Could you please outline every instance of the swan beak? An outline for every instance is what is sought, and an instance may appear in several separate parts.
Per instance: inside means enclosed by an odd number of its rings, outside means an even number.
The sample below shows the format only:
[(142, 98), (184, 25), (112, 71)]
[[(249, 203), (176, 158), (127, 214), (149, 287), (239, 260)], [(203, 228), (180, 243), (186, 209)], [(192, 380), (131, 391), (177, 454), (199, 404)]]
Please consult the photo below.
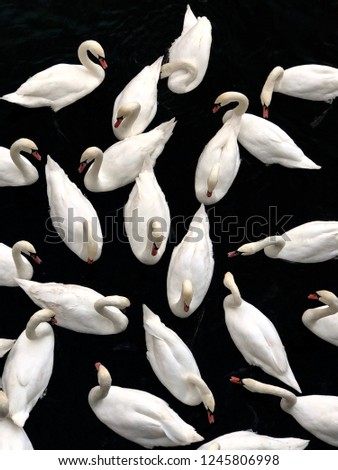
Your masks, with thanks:
[(263, 106), (263, 118), (268, 119), (269, 117), (269, 110), (268, 106), (264, 105)]
[(319, 300), (319, 296), (316, 294), (309, 294), (308, 297), (308, 299), (313, 300)]
[(108, 66), (106, 61), (105, 58), (101, 57), (99, 57), (99, 60), (100, 64), (104, 70), (107, 69)]
[(242, 384), (242, 382), (240, 378), (233, 376), (230, 378), (230, 382), (237, 384), (243, 385)]
[(220, 109), (221, 105), (220, 103), (215, 103), (214, 108), (213, 106), (212, 112), (215, 113)]
[(122, 122), (124, 118), (125, 117), (121, 116), (116, 118), (116, 122), (114, 124), (114, 128), (118, 128)]
[(98, 371), (101, 365), (101, 363), (100, 362), (96, 362), (95, 365), (95, 367)]
[(241, 252), (240, 252), (236, 250), (234, 251), (228, 252), (227, 256), (230, 257), (235, 257), (241, 255)]
[(42, 262), (42, 261), (36, 254), (32, 253), (31, 252), (30, 256), (37, 264), (41, 264)]
[(207, 197), (211, 197), (212, 195), (212, 191), (209, 191), (208, 189), (207, 193)]
[(215, 421), (214, 414), (209, 410), (207, 410), (208, 416), (208, 418), (209, 424), (213, 424)]
[(34, 150), (33, 149), (32, 154), (38, 161), (41, 161), (42, 158), (38, 151), (39, 150)]
[(190, 306), (185, 303), (184, 304), (184, 312), (187, 312), (185, 313), (189, 312), (190, 308)]
[(156, 256), (158, 252), (159, 247), (154, 243), (153, 242), (151, 253), (152, 256)]
[(78, 172), (81, 173), (83, 172), (87, 165), (87, 162), (83, 162), (81, 163), (80, 164), (80, 165), (78, 169)]
[(92, 258), (88, 258), (87, 260), (87, 264), (91, 265), (92, 263), (93, 265), (94, 261)]

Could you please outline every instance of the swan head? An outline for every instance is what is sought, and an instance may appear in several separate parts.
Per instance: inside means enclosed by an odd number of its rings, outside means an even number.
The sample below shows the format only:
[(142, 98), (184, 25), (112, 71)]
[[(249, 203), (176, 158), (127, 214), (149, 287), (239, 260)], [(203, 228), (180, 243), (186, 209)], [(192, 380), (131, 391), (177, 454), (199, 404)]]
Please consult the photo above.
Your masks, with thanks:
[(189, 279), (185, 279), (182, 284), (182, 297), (184, 305), (184, 310), (187, 314), (188, 313), (190, 309), (190, 305), (193, 297), (193, 288), (192, 283)]
[(238, 114), (244, 114), (248, 108), (249, 104), (248, 98), (243, 94), (239, 92), (229, 91), (231, 92), (226, 92), (219, 95), (214, 102), (213, 113), (216, 113), (221, 107), (225, 106), (230, 103), (234, 102), (238, 102), (238, 106), (235, 108), (235, 112), (238, 112)]
[(18, 150), (19, 151), (23, 151), (28, 153), (35, 157), (37, 160), (41, 161), (41, 156), (39, 153), (37, 145), (32, 140), (25, 138), (20, 138), (13, 143), (10, 148), (10, 153), (14, 153)]
[(41, 264), (41, 260), (38, 256), (34, 247), (30, 242), (24, 240), (20, 240), (13, 245), (12, 250), (14, 252), (19, 251), (23, 253), (33, 259), (37, 264)]
[(229, 381), (235, 384), (241, 385), (245, 388), (252, 392), (266, 393), (265, 388), (266, 384), (260, 382), (250, 378), (244, 378), (242, 379), (238, 377), (232, 376)]
[(269, 115), (269, 106), (270, 106), (275, 85), (276, 82), (281, 79), (284, 73), (284, 69), (280, 66), (276, 66), (270, 73), (267, 78), (263, 86), (260, 96), (260, 100), (263, 107), (263, 117), (268, 119)]
[(152, 243), (152, 247), (151, 252), (152, 256), (156, 256), (161, 245), (164, 239), (162, 223), (158, 220), (154, 219), (149, 220), (148, 231), (148, 240)]
[(88, 164), (89, 164), (98, 157), (103, 157), (103, 153), (102, 150), (97, 147), (93, 146), (88, 148), (82, 153), (80, 160), (80, 165), (77, 172), (82, 173), (85, 169)]
[(100, 363), (101, 362), (95, 362), (95, 367), (97, 371), (98, 382), (100, 386), (100, 387), (107, 388), (109, 389), (111, 385), (112, 381), (110, 374), (107, 368)]
[(338, 299), (336, 295), (332, 292), (327, 290), (319, 290), (314, 294), (310, 294), (307, 299), (314, 300), (318, 300), (324, 304), (334, 307), (336, 307), (338, 311)]
[(124, 120), (133, 115), (136, 116), (138, 115), (141, 109), (141, 107), (140, 103), (136, 102), (129, 102), (127, 103), (122, 105), (118, 110), (116, 115), (116, 119), (114, 124), (114, 128), (118, 128), (122, 123)]
[(223, 282), (224, 286), (228, 288), (230, 290), (232, 289), (235, 283), (234, 277), (232, 273), (230, 272), (226, 272), (224, 276)]
[(101, 66), (104, 70), (108, 67), (107, 63), (105, 59), (105, 54), (104, 50), (100, 44), (97, 41), (93, 40), (89, 40), (85, 41), (81, 44), (80, 45), (78, 49), (78, 54), (80, 58), (83, 50), (89, 51), (94, 57), (96, 57), (99, 62)]
[(257, 246), (255, 242), (251, 242), (253, 243), (248, 243), (243, 245), (236, 250), (228, 252), (227, 255), (229, 257), (243, 256), (247, 256), (255, 254), (257, 251)]

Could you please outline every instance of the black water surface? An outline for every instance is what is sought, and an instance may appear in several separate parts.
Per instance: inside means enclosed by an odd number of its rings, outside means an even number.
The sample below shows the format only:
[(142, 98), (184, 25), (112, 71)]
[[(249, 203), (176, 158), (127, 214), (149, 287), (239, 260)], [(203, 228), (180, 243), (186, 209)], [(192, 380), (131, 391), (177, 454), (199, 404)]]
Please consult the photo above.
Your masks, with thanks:
[[(33, 279), (40, 282), (52, 281), (87, 285), (105, 295), (116, 293), (129, 297), (132, 305), (128, 310), (129, 325), (126, 331), (115, 336), (101, 337), (80, 334), (55, 327), (56, 342), (54, 371), (46, 394), (33, 409), (25, 427), (35, 449), (136, 449), (140, 447), (114, 433), (97, 420), (87, 402), (88, 391), (97, 383), (94, 363), (100, 361), (110, 370), (114, 385), (143, 389), (162, 397), (208, 441), (224, 433), (251, 428), (260, 433), (278, 437), (298, 437), (311, 440), (308, 449), (333, 449), (311, 435), (280, 409), (278, 398), (251, 393), (230, 383), (228, 379), (233, 374), (250, 375), (260, 380), (280, 385), (277, 380), (249, 367), (232, 342), (224, 322), (223, 299), (229, 292), (222, 284), (225, 271), (233, 273), (244, 298), (265, 313), (274, 323), (284, 343), (291, 366), (304, 394), (338, 394), (337, 348), (317, 338), (302, 325), (301, 315), (311, 304), (306, 295), (321, 288), (338, 293), (338, 266), (335, 260), (311, 265), (295, 264), (266, 258), (261, 252), (252, 257), (228, 259), (226, 254), (251, 237), (251, 217), (262, 217), (269, 222), (265, 235), (274, 228), (274, 220), (290, 214), (285, 230), (310, 220), (338, 220), (337, 176), (338, 162), (337, 104), (315, 103), (275, 94), (270, 119), (285, 130), (312, 160), (323, 166), (320, 171), (291, 170), (277, 165), (266, 167), (241, 148), (242, 163), (235, 182), (223, 200), (208, 209), (215, 256), (215, 271), (210, 289), (201, 307), (187, 319), (176, 318), (169, 309), (166, 297), (166, 273), (172, 250), (187, 230), (182, 224), (173, 225), (171, 242), (159, 263), (153, 266), (142, 265), (134, 256), (122, 236), (122, 208), (133, 185), (107, 193), (91, 193), (83, 186), (83, 176), (77, 172), (80, 155), (87, 146), (96, 145), (104, 149), (116, 141), (111, 126), (112, 107), (117, 94), (141, 69), (165, 53), (180, 32), (186, 7), (186, 1), (148, 0), (134, 1), (8, 1), (2, 0), (0, 19), (0, 95), (13, 91), (32, 74), (59, 62), (77, 63), (76, 49), (86, 39), (97, 39), (105, 49), (108, 66), (104, 82), (91, 95), (55, 114), (48, 109), (26, 109), (0, 100), (0, 145), (8, 147), (18, 138), (26, 136), (36, 142), (43, 157), (42, 163), (35, 162), (41, 178), (32, 186), (17, 188), (0, 188), (0, 241), (10, 245), (21, 239), (31, 240), (44, 263), (35, 267)], [(211, 112), (215, 98), (224, 91), (241, 91), (250, 99), (249, 113), (261, 115), (260, 91), (267, 75), (275, 65), (289, 66), (310, 63), (338, 66), (338, 2), (319, 0), (191, 0), (190, 5), (195, 15), (208, 17), (212, 24), (213, 40), (208, 70), (200, 87), (185, 95), (175, 95), (167, 89), (166, 79), (159, 82), (158, 112), (150, 128), (176, 116), (178, 123), (156, 166), (156, 176), (166, 196), (173, 218), (184, 220), (193, 215), (199, 206), (194, 193), (194, 174), (197, 160), (204, 146), (221, 126), (221, 116)], [(56, 160), (95, 206), (103, 225), (114, 217), (114, 227), (108, 226), (102, 257), (89, 267), (61, 243), (46, 243), (45, 238), (50, 232), (44, 167), (47, 153)], [(179, 402), (160, 384), (146, 359), (142, 312), (144, 302), (190, 346), (216, 401), (215, 424), (209, 426), (203, 406), (190, 407)], [(0, 337), (16, 338), (37, 308), (21, 289), (1, 287)], [(324, 119), (316, 128), (310, 124), (327, 109)], [(235, 217), (236, 225), (227, 225)]]

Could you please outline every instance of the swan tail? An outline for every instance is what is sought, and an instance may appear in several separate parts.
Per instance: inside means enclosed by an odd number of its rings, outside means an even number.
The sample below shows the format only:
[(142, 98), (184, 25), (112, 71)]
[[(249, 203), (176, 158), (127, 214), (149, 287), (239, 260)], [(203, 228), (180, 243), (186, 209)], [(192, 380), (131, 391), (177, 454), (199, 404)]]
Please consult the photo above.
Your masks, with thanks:
[(188, 445), (195, 442), (201, 442), (205, 438), (198, 434), (194, 428), (190, 425), (179, 418), (182, 422), (181, 425), (178, 425), (177, 421), (172, 419), (164, 420), (163, 424), (163, 428), (165, 433), (171, 440), (179, 445)]
[(29, 413), (25, 411), (21, 411), (17, 413), (16, 413), (11, 416), (12, 421), (19, 427), (23, 428), (27, 419), (28, 419), (29, 415)]

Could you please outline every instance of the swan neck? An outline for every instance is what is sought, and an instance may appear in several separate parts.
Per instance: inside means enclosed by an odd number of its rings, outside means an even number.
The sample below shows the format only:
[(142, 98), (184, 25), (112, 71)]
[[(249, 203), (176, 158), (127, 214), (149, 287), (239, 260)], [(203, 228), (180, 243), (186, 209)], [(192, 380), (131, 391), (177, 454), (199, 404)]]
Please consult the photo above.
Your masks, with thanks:
[(17, 246), (13, 246), (12, 249), (12, 255), (13, 259), (16, 269), (18, 278), (25, 278), (26, 272), (25, 259), (21, 253), (21, 249)]
[(96, 180), (98, 179), (99, 172), (103, 161), (103, 155), (102, 153), (98, 153), (95, 157), (93, 162), (87, 173), (88, 177), (90, 176), (91, 179)]
[(268, 247), (275, 247), (278, 251), (284, 247), (286, 242), (284, 238), (278, 235), (279, 236), (274, 235), (276, 236), (270, 236), (265, 238), (265, 239), (255, 242), (252, 243), (252, 247), (254, 251), (255, 252), (260, 251)]
[(326, 305), (326, 306), (310, 309), (304, 312), (303, 317), (304, 321), (316, 322), (316, 321), (331, 315), (338, 313), (338, 309), (333, 307), (333, 306)]
[(79, 45), (78, 53), (78, 57), (81, 64), (86, 68), (94, 72), (98, 75), (104, 74), (104, 72), (101, 66), (93, 62), (90, 58), (88, 54), (88, 50), (84, 44)]
[(34, 340), (40, 337), (42, 335), (37, 333), (37, 328), (42, 322), (46, 322), (46, 319), (37, 314), (34, 314), (29, 320), (26, 326), (25, 333), (26, 333), (26, 337), (30, 340)]
[(169, 62), (163, 65), (161, 69), (161, 78), (165, 78), (177, 71), (182, 71), (186, 74), (182, 78), (182, 82), (186, 84), (186, 86), (193, 82), (196, 78), (198, 73), (196, 66), (192, 63), (188, 61), (180, 60), (174, 60), (176, 61)]
[(177, 304), (181, 309), (183, 306), (183, 310), (187, 313), (189, 312), (190, 306), (193, 296), (193, 289), (192, 282), (188, 279), (187, 279), (182, 282), (181, 292), (180, 297), (177, 303)]
[(281, 401), (281, 405), (283, 409), (288, 409), (292, 407), (297, 402), (297, 398), (295, 394), (283, 388), (276, 386), (268, 384), (264, 384), (250, 379), (243, 379), (243, 383), (245, 388), (246, 388), (252, 392), (271, 395), (276, 396), (282, 399)]
[(22, 174), (26, 174), (26, 169), (25, 162), (26, 158), (22, 156), (20, 152), (21, 148), (15, 141), (11, 146), (10, 151), (10, 156), (13, 162)]
[[(93, 237), (93, 233), (92, 226), (88, 221), (89, 220), (84, 220), (83, 225), (83, 239), (87, 248), (87, 261), (90, 265), (94, 260), (97, 254), (97, 245)], [(98, 233), (97, 230), (96, 233)]]

